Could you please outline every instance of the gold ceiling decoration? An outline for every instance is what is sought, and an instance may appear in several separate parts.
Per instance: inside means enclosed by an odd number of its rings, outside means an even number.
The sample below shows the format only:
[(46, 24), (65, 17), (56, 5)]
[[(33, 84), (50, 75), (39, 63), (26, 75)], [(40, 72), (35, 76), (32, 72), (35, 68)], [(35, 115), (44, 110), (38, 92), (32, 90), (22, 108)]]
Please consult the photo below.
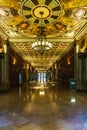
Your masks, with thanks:
[[(43, 70), (47, 70), (49, 68), (66, 53), (73, 47), (73, 44), (74, 40), (78, 40), (82, 38), (87, 32), (87, 2), (86, 0), (80, 1), (82, 0), (7, 0), (0, 0), (0, 33), (1, 37), (5, 39), (9, 39), (10, 43), (10, 46), (28, 62), (37, 70), (39, 71), (42, 66)], [(40, 27), (41, 19), (40, 12), (44, 11), (43, 19), (43, 23), (45, 34), (47, 39), (52, 45), (52, 49), (47, 52), (46, 51), (42, 57), (38, 52), (35, 52), (32, 48), (32, 44), (39, 33), (40, 31)]]
[(40, 22), (41, 17), (40, 12), (44, 12), (43, 17), (43, 22), (44, 24), (51, 23), (56, 21), (56, 19), (60, 18), (60, 16), (64, 15), (64, 9), (63, 11), (62, 6), (60, 2), (61, 1), (55, 0), (56, 1), (52, 0), (48, 0), (50, 1), (46, 0), (47, 1), (42, 0), (43, 1), (39, 0), (25, 0), (22, 5), (21, 9), (20, 13), (21, 11), (21, 13), (25, 18), (26, 19), (31, 23), (35, 23), (39, 24)]

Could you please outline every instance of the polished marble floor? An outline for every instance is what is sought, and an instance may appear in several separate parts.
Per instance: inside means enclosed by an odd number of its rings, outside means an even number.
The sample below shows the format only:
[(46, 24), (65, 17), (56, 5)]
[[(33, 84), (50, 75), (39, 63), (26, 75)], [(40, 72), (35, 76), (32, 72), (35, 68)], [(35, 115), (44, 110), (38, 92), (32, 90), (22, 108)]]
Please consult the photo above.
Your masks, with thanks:
[(57, 84), (53, 83), (45, 84), (46, 85), (40, 84), (32, 84), (26, 83), (26, 84), (18, 88), (11, 89), (10, 91), (4, 93), (0, 93), (0, 130), (87, 130), (87, 91), (79, 91), (71, 90), (68, 88), (64, 86), (59, 83)]

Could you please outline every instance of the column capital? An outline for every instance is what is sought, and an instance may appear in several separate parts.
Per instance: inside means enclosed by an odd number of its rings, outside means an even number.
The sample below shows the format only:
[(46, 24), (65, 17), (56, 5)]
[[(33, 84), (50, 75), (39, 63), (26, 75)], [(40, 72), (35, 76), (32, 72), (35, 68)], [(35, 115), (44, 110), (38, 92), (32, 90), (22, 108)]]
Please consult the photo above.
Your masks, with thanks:
[(80, 40), (75, 40), (74, 43), (75, 46), (80, 44)]
[(3, 38), (3, 44), (9, 46), (9, 40), (7, 39), (4, 40)]

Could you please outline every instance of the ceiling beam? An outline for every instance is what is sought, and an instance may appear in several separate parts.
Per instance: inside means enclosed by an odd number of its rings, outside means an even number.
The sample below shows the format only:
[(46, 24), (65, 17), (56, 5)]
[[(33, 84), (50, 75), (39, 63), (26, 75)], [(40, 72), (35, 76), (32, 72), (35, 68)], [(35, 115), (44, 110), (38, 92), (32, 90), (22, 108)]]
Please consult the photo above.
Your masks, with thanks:
[[(31, 37), (17, 37), (13, 38), (9, 38), (9, 41), (12, 42), (20, 42), (18, 43), (23, 42), (34, 42), (35, 41), (35, 37), (29, 38)], [(73, 38), (59, 37), (56, 37), (52, 38), (48, 38), (46, 39), (50, 42), (74, 42), (74, 39)]]

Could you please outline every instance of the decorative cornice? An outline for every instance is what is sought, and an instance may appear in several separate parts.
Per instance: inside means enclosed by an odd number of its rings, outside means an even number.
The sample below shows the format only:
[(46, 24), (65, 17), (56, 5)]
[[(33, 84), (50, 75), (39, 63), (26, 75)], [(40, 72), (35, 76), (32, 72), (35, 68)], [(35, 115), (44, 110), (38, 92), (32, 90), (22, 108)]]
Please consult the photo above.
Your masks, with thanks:
[(18, 48), (15, 46), (13, 45), (15, 44), (10, 44), (11, 48), (20, 56), (26, 61), (26, 57), (24, 56), (22, 52), (20, 52)]
[(77, 34), (74, 38), (77, 42), (79, 40), (87, 33), (87, 21)]
[[(14, 38), (9, 38), (9, 41), (12, 42), (34, 42), (35, 41), (35, 37), (30, 38), (32, 37), (16, 37)], [(50, 37), (46, 39), (50, 42), (74, 42), (74, 39), (73, 38), (69, 38), (63, 37), (64, 38), (60, 37), (58, 37), (52, 38)]]
[(4, 28), (3, 30), (1, 26), (0, 29), (0, 37), (1, 35), (2, 39), (7, 40), (8, 38), (7, 34), (5, 33)]

